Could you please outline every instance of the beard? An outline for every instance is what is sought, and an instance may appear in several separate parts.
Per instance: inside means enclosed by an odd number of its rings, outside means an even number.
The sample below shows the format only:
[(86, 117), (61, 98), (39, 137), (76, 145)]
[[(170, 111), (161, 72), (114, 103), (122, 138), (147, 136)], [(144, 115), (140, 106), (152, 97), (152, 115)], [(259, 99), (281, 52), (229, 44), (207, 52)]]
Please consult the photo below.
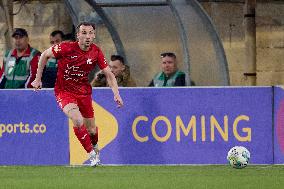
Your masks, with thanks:
[(89, 40), (88, 42), (86, 41), (84, 45), (87, 47), (88, 47), (92, 44), (91, 43)]

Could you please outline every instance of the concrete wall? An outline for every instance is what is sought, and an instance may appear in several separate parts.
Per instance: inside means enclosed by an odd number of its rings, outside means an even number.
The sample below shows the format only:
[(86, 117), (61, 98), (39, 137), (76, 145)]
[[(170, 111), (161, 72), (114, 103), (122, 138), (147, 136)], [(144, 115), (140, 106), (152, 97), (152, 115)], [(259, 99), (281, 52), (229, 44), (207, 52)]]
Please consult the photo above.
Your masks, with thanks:
[(2, 67), (3, 59), (2, 53), (1, 52), (3, 52), (5, 47), (6, 40), (5, 39), (5, 33), (6, 33), (8, 28), (7, 27), (5, 16), (5, 13), (4, 8), (2, 2), (0, 3), (0, 68)]
[[(257, 1), (256, 12), (256, 85), (284, 85), (284, 0), (272, 1)], [(229, 65), (230, 79), (231, 85), (249, 85), (249, 79), (243, 74), (247, 72), (246, 68), (245, 45), (244, 10), (244, 1), (212, 2), (204, 2), (203, 0), (202, 5), (214, 23), (223, 43)]]
[[(13, 16), (13, 24), (14, 28), (18, 27), (25, 28), (28, 32), (30, 40), (30, 44), (34, 47), (41, 51), (49, 47), (49, 36), (52, 31), (57, 30), (61, 30), (65, 33), (68, 33), (72, 31), (72, 21), (62, 1), (40, 1), (34, 0), (36, 1), (29, 1), (22, 7), (20, 12), (17, 15)], [(13, 4), (13, 11), (15, 12), (20, 9), (21, 3), (17, 1)]]
[[(284, 0), (271, 1), (257, 1), (256, 12), (256, 74), (256, 85), (284, 85)], [(248, 78), (243, 74), (247, 72), (246, 67), (245, 46), (244, 9), (244, 1), (219, 1), (214, 2), (210, 1), (202, 1), (201, 4), (211, 18), (222, 40), (229, 65), (230, 79), (231, 85), (250, 85)], [(13, 16), (13, 26), (26, 28), (29, 33), (31, 45), (37, 48), (41, 51), (49, 46), (49, 35), (51, 31), (58, 29), (62, 30), (66, 33), (72, 32), (72, 23), (71, 18), (68, 13), (62, 0), (58, 1), (53, 0), (43, 1), (34, 0), (27, 3), (23, 6), (19, 14)], [(4, 41), (2, 29), (5, 28), (5, 22), (3, 19), (2, 11), (0, 11), (0, 51), (2, 51)], [(15, 13), (20, 7), (20, 2), (16, 1), (13, 8)], [(3, 55), (0, 52), (0, 61)]]
[(231, 85), (246, 85), (246, 79), (243, 74), (245, 71), (245, 45), (244, 40), (245, 40), (243, 24), (243, 3), (235, 3), (213, 2), (203, 2), (202, 5), (208, 14), (211, 18), (218, 32), (223, 43), (228, 63), (229, 63), (230, 81)]
[(257, 17), (256, 18), (256, 31), (257, 61), (257, 85), (275, 85), (284, 84), (284, 1), (280, 2), (268, 3), (257, 3), (256, 13)]

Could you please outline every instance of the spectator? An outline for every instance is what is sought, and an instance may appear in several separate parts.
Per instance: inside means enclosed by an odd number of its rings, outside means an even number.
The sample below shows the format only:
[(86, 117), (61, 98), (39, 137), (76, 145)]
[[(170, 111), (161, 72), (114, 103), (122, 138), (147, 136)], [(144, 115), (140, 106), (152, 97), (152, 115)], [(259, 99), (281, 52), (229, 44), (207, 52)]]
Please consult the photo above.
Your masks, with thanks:
[(9, 50), (5, 53), (3, 61), (3, 65), (0, 71), (0, 88), (12, 89), (19, 88), (32, 88), (31, 83), (35, 78), (38, 65), (39, 58), (41, 53), (37, 50), (29, 45), (29, 39), (28, 34), (26, 30), (22, 28), (15, 28), (15, 29), (12, 35), (14, 45), (14, 49)]
[[(125, 65), (124, 59), (122, 56), (118, 55), (112, 55), (111, 58), (111, 62), (110, 60), (109, 65), (113, 74), (115, 75), (118, 85), (118, 86), (127, 87), (135, 87), (136, 85), (136, 84), (132, 78), (131, 78), (129, 66)], [(94, 79), (91, 83), (92, 86), (95, 87), (105, 87), (107, 86), (107, 82), (105, 77), (101, 70), (100, 72), (97, 73)]]
[(56, 31), (51, 32), (50, 37), (50, 44), (53, 45), (58, 44), (63, 41), (64, 35), (64, 33), (63, 32), (59, 30), (54, 30)]
[[(42, 84), (43, 88), (54, 88), (56, 80), (57, 72), (57, 59), (53, 58), (50, 58), (47, 63), (44, 69), (42, 77)], [(62, 42), (64, 37), (64, 33), (63, 32), (59, 30), (54, 30), (50, 35), (50, 43), (51, 45), (55, 45), (60, 43)]]
[(161, 53), (161, 66), (162, 72), (156, 74), (150, 83), (149, 86), (159, 87), (163, 87), (182, 86), (186, 86), (185, 75), (185, 73), (181, 71), (178, 70), (177, 65), (176, 55), (173, 53), (171, 52)]

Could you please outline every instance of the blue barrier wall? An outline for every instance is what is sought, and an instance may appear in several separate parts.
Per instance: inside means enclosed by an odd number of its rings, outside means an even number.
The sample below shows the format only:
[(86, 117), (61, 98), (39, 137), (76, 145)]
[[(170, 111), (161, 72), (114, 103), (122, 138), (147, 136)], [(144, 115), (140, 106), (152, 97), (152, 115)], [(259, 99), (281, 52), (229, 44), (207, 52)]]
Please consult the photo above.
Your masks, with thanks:
[[(246, 146), (252, 154), (251, 163), (260, 164), (273, 164), (273, 129), (272, 125), (273, 111), (273, 87), (245, 87), (243, 88), (145, 88), (121, 89), (120, 93), (126, 105), (121, 109), (117, 109), (110, 89), (94, 89), (94, 102), (114, 117), (118, 127), (112, 139), (104, 145), (101, 154), (103, 164), (225, 164), (228, 150), (235, 145)], [(49, 165), (70, 163), (69, 136), (68, 132), (69, 122), (57, 106), (52, 91), (41, 91), (37, 94), (31, 90), (0, 90), (0, 107), (1, 111), (0, 118), (0, 165), (23, 164), (37, 164)], [(106, 138), (107, 132), (99, 137)], [(102, 115), (94, 110), (97, 117)], [(113, 124), (107, 121), (103, 124)], [(279, 159), (283, 158), (279, 152)], [(28, 123), (30, 128), (25, 128)]]
[(272, 87), (265, 87), (263, 88), (198, 88), (190, 89), (186, 88), (154, 89), (125, 89), (120, 91), (125, 100), (125, 107), (119, 111), (115, 109), (114, 105), (110, 100), (112, 95), (101, 90), (96, 92), (96, 102), (100, 104), (113, 114), (117, 118), (119, 125), (118, 137), (105, 147), (102, 153), (103, 162), (110, 163), (129, 164), (221, 164), (226, 163), (226, 156), (228, 151), (232, 146), (239, 145), (246, 146), (252, 153), (251, 163), (264, 164), (273, 163), (272, 134)]
[(283, 164), (284, 162), (284, 92), (283, 87), (277, 86), (278, 87), (274, 87), (274, 123), (275, 127), (274, 128), (274, 153), (274, 163), (277, 164)]
[(51, 91), (42, 91), (38, 94), (31, 90), (0, 90), (0, 161), (0, 165), (50, 165), (69, 164), (68, 131), (67, 118), (65, 118), (62, 112), (58, 109)]

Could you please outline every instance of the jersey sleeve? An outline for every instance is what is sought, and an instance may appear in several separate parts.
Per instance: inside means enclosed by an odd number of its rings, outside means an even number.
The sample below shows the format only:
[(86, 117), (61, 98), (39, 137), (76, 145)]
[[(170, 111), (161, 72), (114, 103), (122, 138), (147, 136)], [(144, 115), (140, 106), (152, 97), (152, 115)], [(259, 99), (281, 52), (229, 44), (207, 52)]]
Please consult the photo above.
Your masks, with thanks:
[(59, 59), (63, 57), (67, 54), (69, 48), (68, 43), (64, 42), (63, 43), (57, 44), (52, 46), (52, 51), (56, 59)]
[(108, 65), (107, 60), (106, 60), (104, 55), (100, 49), (99, 48), (98, 55), (98, 62), (97, 63), (99, 67), (101, 70), (107, 67)]

